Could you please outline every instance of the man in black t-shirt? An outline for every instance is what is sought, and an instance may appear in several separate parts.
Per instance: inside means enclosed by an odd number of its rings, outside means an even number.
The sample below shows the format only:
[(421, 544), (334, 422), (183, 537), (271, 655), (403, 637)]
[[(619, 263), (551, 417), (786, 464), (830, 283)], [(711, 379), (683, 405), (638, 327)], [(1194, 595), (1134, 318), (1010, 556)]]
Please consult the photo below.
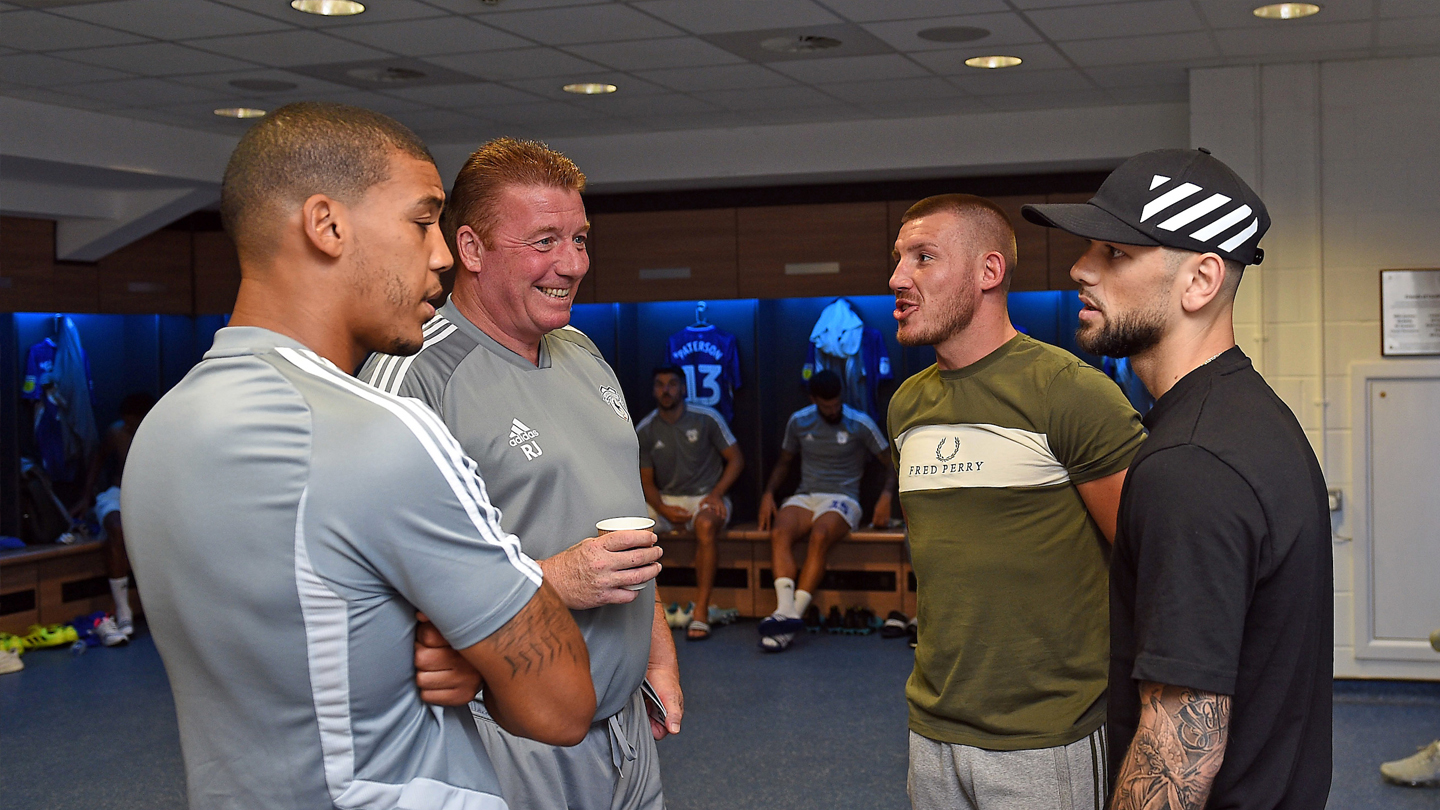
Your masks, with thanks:
[(1233, 301), (1243, 268), (1264, 258), (1257, 245), (1270, 223), (1264, 205), (1240, 177), (1204, 150), (1159, 150), (1134, 157), (1111, 174), (1094, 198), (1086, 204), (1024, 206), (1026, 219), (1092, 240), (1071, 271), (1084, 306), (1076, 340), (1090, 353), (1129, 358), (1157, 402), (1144, 421), (1151, 434), (1132, 461), (1122, 495), (1111, 568), (1111, 665), (1108, 724), (1114, 785), (1112, 808), (1320, 809), (1326, 804), (1331, 777), (1333, 586), (1330, 528), (1323, 475), (1296, 417), (1260, 377), (1233, 339)]

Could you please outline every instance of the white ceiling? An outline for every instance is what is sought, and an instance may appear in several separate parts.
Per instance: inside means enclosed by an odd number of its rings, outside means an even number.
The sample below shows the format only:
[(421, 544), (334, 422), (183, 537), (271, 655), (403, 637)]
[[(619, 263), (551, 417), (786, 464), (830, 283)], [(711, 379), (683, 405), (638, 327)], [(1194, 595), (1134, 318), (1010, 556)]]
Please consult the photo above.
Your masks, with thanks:
[[(807, 121), (824, 122), (1186, 101), (1188, 68), (1262, 62), (1440, 54), (1440, 3), (1435, 0), (1328, 0), (1315, 18), (1282, 22), (1259, 20), (1249, 12), (1258, 0), (630, 0), (370, 0), (364, 15), (328, 19), (293, 11), (286, 0), (14, 0), (0, 3), (0, 95), (224, 134), (238, 134), (247, 124), (213, 116), (216, 107), (250, 106), (268, 109), (299, 99), (326, 99), (365, 106), (396, 116), (432, 143), (472, 143), (501, 134), (551, 138), (739, 127)], [(397, 61), (418, 70), (442, 68), (452, 83), (371, 91), (326, 80), (326, 64)], [(763, 54), (754, 44), (775, 34), (823, 33), (848, 42), (841, 50), (797, 58)], [(916, 32), (942, 26), (979, 27), (991, 32), (986, 38), (960, 44), (922, 40)], [(997, 53), (1020, 56), (1024, 65), (987, 72), (964, 66), (966, 57)], [(560, 92), (561, 84), (600, 80), (620, 87), (612, 96), (578, 97)], [(292, 83), (295, 89), (278, 93), (241, 90), (230, 83), (247, 78)]]

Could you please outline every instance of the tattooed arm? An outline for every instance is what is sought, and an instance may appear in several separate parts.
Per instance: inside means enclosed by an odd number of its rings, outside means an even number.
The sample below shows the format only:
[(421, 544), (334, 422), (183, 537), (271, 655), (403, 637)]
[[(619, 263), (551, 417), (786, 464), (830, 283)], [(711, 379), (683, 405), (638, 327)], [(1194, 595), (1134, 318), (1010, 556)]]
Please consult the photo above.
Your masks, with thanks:
[(573, 617), (547, 581), (518, 613), (488, 638), (459, 652), (479, 671), (484, 683), (484, 703), (492, 718), (508, 732), (552, 745), (574, 745), (581, 741), (589, 729), (596, 706), (587, 647)]
[(1111, 804), (1112, 810), (1199, 810), (1205, 806), (1216, 774), (1222, 763), (1227, 742), (1231, 697), (1187, 688), (1147, 682), (1140, 683), (1140, 713), (1137, 731), (1120, 768)]

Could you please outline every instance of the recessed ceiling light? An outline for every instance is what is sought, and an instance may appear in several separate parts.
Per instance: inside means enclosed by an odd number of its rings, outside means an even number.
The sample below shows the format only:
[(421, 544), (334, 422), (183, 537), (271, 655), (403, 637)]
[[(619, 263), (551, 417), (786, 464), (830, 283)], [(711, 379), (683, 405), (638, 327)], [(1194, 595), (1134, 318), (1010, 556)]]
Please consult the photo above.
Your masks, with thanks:
[(617, 85), (602, 83), (573, 83), (562, 86), (562, 90), (568, 93), (590, 95), (607, 94), (617, 92)]
[(282, 92), (296, 89), (298, 85), (294, 83), (285, 81), (265, 79), (237, 79), (229, 82), (230, 85), (239, 89), (257, 92)]
[(1278, 3), (1261, 6), (1253, 9), (1254, 16), (1266, 19), (1285, 20), (1304, 18), (1318, 13), (1322, 10), (1319, 5), (1308, 3)]
[(973, 68), (990, 69), (995, 69), (1013, 67), (1022, 64), (1022, 59), (1018, 57), (1001, 55), (990, 55), (973, 57), (965, 60), (966, 65)]
[(952, 43), (958, 43), (974, 41), (985, 38), (991, 34), (989, 30), (977, 27), (959, 26), (944, 26), (919, 30), (915, 36), (930, 41)]
[(808, 53), (836, 48), (842, 45), (842, 41), (831, 37), (808, 35), (798, 35), (767, 38), (759, 43), (761, 48), (768, 51), (780, 53)]
[(365, 12), (365, 7), (362, 3), (351, 0), (292, 0), (290, 5), (293, 9), (306, 13), (324, 16), (351, 16)]
[(266, 115), (266, 111), (260, 109), (241, 107), (234, 107), (232, 108), (218, 108), (213, 111), (215, 115), (228, 118), (245, 119), (258, 118)]

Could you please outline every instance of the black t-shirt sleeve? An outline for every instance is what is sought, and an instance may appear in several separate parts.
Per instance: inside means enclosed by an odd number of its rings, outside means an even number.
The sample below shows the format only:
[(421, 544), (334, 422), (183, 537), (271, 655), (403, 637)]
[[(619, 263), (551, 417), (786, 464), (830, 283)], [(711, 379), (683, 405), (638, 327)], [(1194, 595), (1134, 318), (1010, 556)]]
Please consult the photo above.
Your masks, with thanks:
[(1255, 587), (1261, 548), (1267, 533), (1264, 511), (1251, 487), (1235, 470), (1205, 450), (1192, 445), (1181, 445), (1150, 454), (1129, 474), (1124, 529), (1135, 569), (1134, 638), (1135, 661), (1132, 678), (1228, 695), (1234, 693), (1246, 614)]

